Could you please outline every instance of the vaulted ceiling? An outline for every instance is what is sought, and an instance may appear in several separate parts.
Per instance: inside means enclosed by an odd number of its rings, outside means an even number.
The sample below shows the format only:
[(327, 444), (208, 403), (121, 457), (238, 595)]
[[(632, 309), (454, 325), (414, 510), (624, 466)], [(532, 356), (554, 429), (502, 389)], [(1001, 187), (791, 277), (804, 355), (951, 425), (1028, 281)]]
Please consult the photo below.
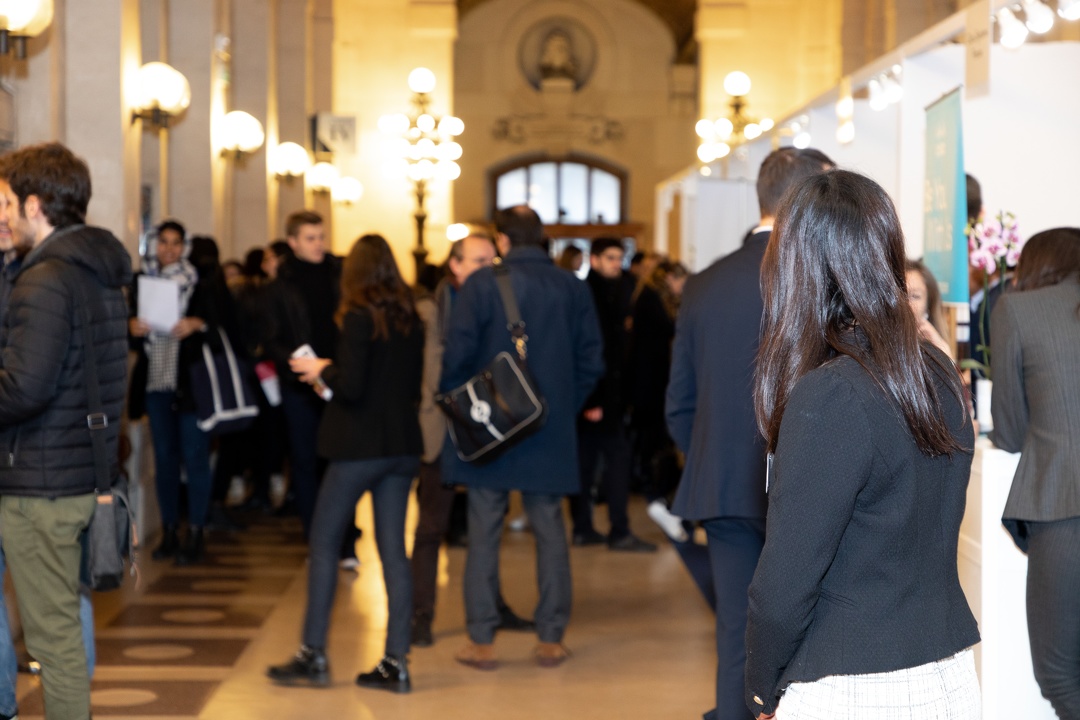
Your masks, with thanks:
[[(650, 8), (670, 28), (677, 48), (679, 62), (688, 62), (694, 59), (695, 52), (694, 29), (694, 17), (696, 6), (696, 0), (630, 0)], [(488, 0), (458, 0), (459, 13), (462, 17), (470, 11)]]

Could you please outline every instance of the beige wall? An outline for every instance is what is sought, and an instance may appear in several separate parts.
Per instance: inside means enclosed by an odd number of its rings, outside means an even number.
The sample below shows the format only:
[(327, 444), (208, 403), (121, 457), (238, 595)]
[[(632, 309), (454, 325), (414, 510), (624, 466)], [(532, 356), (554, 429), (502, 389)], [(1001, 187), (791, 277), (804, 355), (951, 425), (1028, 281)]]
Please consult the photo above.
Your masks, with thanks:
[[(453, 45), (457, 30), (457, 12), (454, 0), (334, 0), (333, 108), (334, 114), (356, 116), (358, 153), (349, 157), (342, 154), (332, 159), (342, 174), (358, 178), (366, 190), (360, 202), (350, 207), (335, 205), (333, 211), (333, 242), (335, 251), (345, 254), (359, 235), (375, 231), (387, 237), (407, 278), (413, 277), (411, 251), (415, 244), (414, 205), (411, 184), (390, 166), (391, 144), (377, 129), (378, 118), (385, 114), (408, 112), (411, 94), (406, 83), (410, 70), (421, 65), (432, 70), (437, 78), (433, 110), (444, 115), (453, 111)], [(429, 232), (435, 258), (444, 251), (439, 244), (440, 231), (449, 221), (452, 189), (445, 183), (435, 183), (427, 201)]]
[[(646, 224), (644, 243), (650, 245), (655, 185), (695, 159), (693, 83), (685, 81), (687, 69), (674, 65), (676, 48), (669, 28), (647, 8), (628, 0), (595, 0), (589, 4), (556, 0), (490, 0), (463, 17), (455, 59), (455, 105), (467, 128), (460, 141), (464, 149), (462, 177), (457, 181), (454, 209), (456, 219), (463, 221), (487, 217), (489, 209), (488, 169), (519, 157), (541, 154), (557, 159), (569, 153), (582, 153), (615, 165), (629, 172), (629, 220)], [(521, 65), (535, 62), (535, 58), (522, 56), (522, 47), (533, 29), (555, 18), (566, 18), (589, 33), (595, 46), (595, 69), (584, 84), (568, 98), (538, 91), (526, 78)], [(623, 131), (620, 138), (594, 142), (585, 129), (593, 122), (617, 121)], [(492, 133), (498, 121), (508, 118), (525, 128), (521, 142), (498, 138)], [(575, 46), (579, 61), (589, 54)]]
[(698, 0), (696, 35), (699, 45), (700, 94), (703, 117), (714, 119), (728, 114), (730, 98), (723, 90), (723, 78), (734, 69), (746, 72), (752, 80), (748, 111), (752, 116), (777, 118), (834, 85), (840, 78), (842, 55), (840, 37), (843, 0)]

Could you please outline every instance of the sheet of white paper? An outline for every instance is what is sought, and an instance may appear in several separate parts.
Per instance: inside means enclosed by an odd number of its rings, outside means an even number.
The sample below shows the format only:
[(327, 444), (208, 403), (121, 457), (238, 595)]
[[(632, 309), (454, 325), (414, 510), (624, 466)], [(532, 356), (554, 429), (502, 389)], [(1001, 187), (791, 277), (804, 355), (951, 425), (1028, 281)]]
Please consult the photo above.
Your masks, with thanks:
[(154, 332), (169, 333), (180, 319), (180, 291), (179, 284), (170, 279), (140, 275), (138, 279), (138, 317), (149, 325)]

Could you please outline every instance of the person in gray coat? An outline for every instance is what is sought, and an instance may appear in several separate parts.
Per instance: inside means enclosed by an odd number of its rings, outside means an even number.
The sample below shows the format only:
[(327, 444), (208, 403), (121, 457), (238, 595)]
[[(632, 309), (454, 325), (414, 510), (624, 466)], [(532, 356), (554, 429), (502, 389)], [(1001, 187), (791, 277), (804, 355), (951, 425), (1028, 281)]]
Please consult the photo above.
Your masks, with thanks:
[[(557, 666), (568, 656), (562, 642), (571, 609), (571, 584), (568, 547), (561, 506), (561, 497), (579, 491), (575, 419), (604, 369), (599, 323), (589, 290), (571, 274), (555, 266), (542, 247), (543, 227), (537, 214), (525, 205), (498, 212), (496, 222), (499, 231), (510, 242), (510, 251), (504, 260), (528, 335), (528, 366), (547, 405), (546, 421), (540, 429), (488, 463), (479, 464), (460, 461), (451, 442), (443, 446), (443, 482), (468, 486), (469, 546), (464, 579), (467, 628), (471, 642), (456, 656), (459, 662), (480, 669), (496, 668), (493, 640), (498, 623), (498, 555), (509, 490), (519, 490), (536, 539), (540, 596), (534, 617), (540, 642), (536, 650), (536, 662), (545, 667)], [(487, 365), (501, 351), (514, 352), (493, 270), (485, 267), (475, 272), (461, 289), (450, 316), (444, 351), (440, 389), (445, 392), (461, 385)]]
[(991, 316), (991, 335), (993, 443), (1006, 451), (1022, 453), (1002, 518), (1018, 547), (1028, 554), (1027, 617), (1034, 673), (1043, 695), (1050, 701), (1059, 717), (1068, 720), (1080, 719), (1080, 555), (1080, 309), (1080, 228), (1058, 228), (1035, 234), (1024, 247), (1018, 266), (1015, 291), (1004, 293)]

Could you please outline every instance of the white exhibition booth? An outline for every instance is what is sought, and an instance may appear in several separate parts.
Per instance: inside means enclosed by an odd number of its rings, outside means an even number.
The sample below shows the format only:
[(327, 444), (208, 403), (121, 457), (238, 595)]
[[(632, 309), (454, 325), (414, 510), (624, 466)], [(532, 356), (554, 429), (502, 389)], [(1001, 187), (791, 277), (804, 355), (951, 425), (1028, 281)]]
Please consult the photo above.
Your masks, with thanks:
[[(963, 12), (851, 77), (853, 91), (895, 63), (901, 66), (902, 101), (881, 111), (871, 110), (867, 99), (855, 99), (855, 141), (842, 145), (836, 140), (838, 88), (776, 123), (776, 129), (708, 167), (708, 177), (695, 165), (657, 188), (656, 247), (681, 259), (694, 272), (740, 246), (743, 236), (758, 220), (754, 183), (758, 166), (773, 147), (793, 142), (783, 130), (793, 119), (808, 118), (811, 146), (823, 151), (844, 168), (860, 171), (874, 178), (892, 195), (904, 226), (909, 257), (922, 256), (925, 158), (925, 107), (965, 82), (965, 46), (954, 41), (965, 34)], [(1057, 226), (1080, 226), (1080, 43), (1028, 43), (1014, 50), (992, 45), (988, 93), (962, 101), (965, 168), (981, 182), (986, 213), (1008, 210), (1017, 216), (1023, 237)], [(1042, 698), (1032, 674), (1025, 613), (1026, 557), (1017, 550), (999, 521), (1018, 458), (995, 448), (982, 437), (976, 451), (958, 559), (962, 584), (980, 625), (983, 642), (975, 649), (983, 693), (983, 718), (1049, 720), (1056, 717), (1049, 703)]]

